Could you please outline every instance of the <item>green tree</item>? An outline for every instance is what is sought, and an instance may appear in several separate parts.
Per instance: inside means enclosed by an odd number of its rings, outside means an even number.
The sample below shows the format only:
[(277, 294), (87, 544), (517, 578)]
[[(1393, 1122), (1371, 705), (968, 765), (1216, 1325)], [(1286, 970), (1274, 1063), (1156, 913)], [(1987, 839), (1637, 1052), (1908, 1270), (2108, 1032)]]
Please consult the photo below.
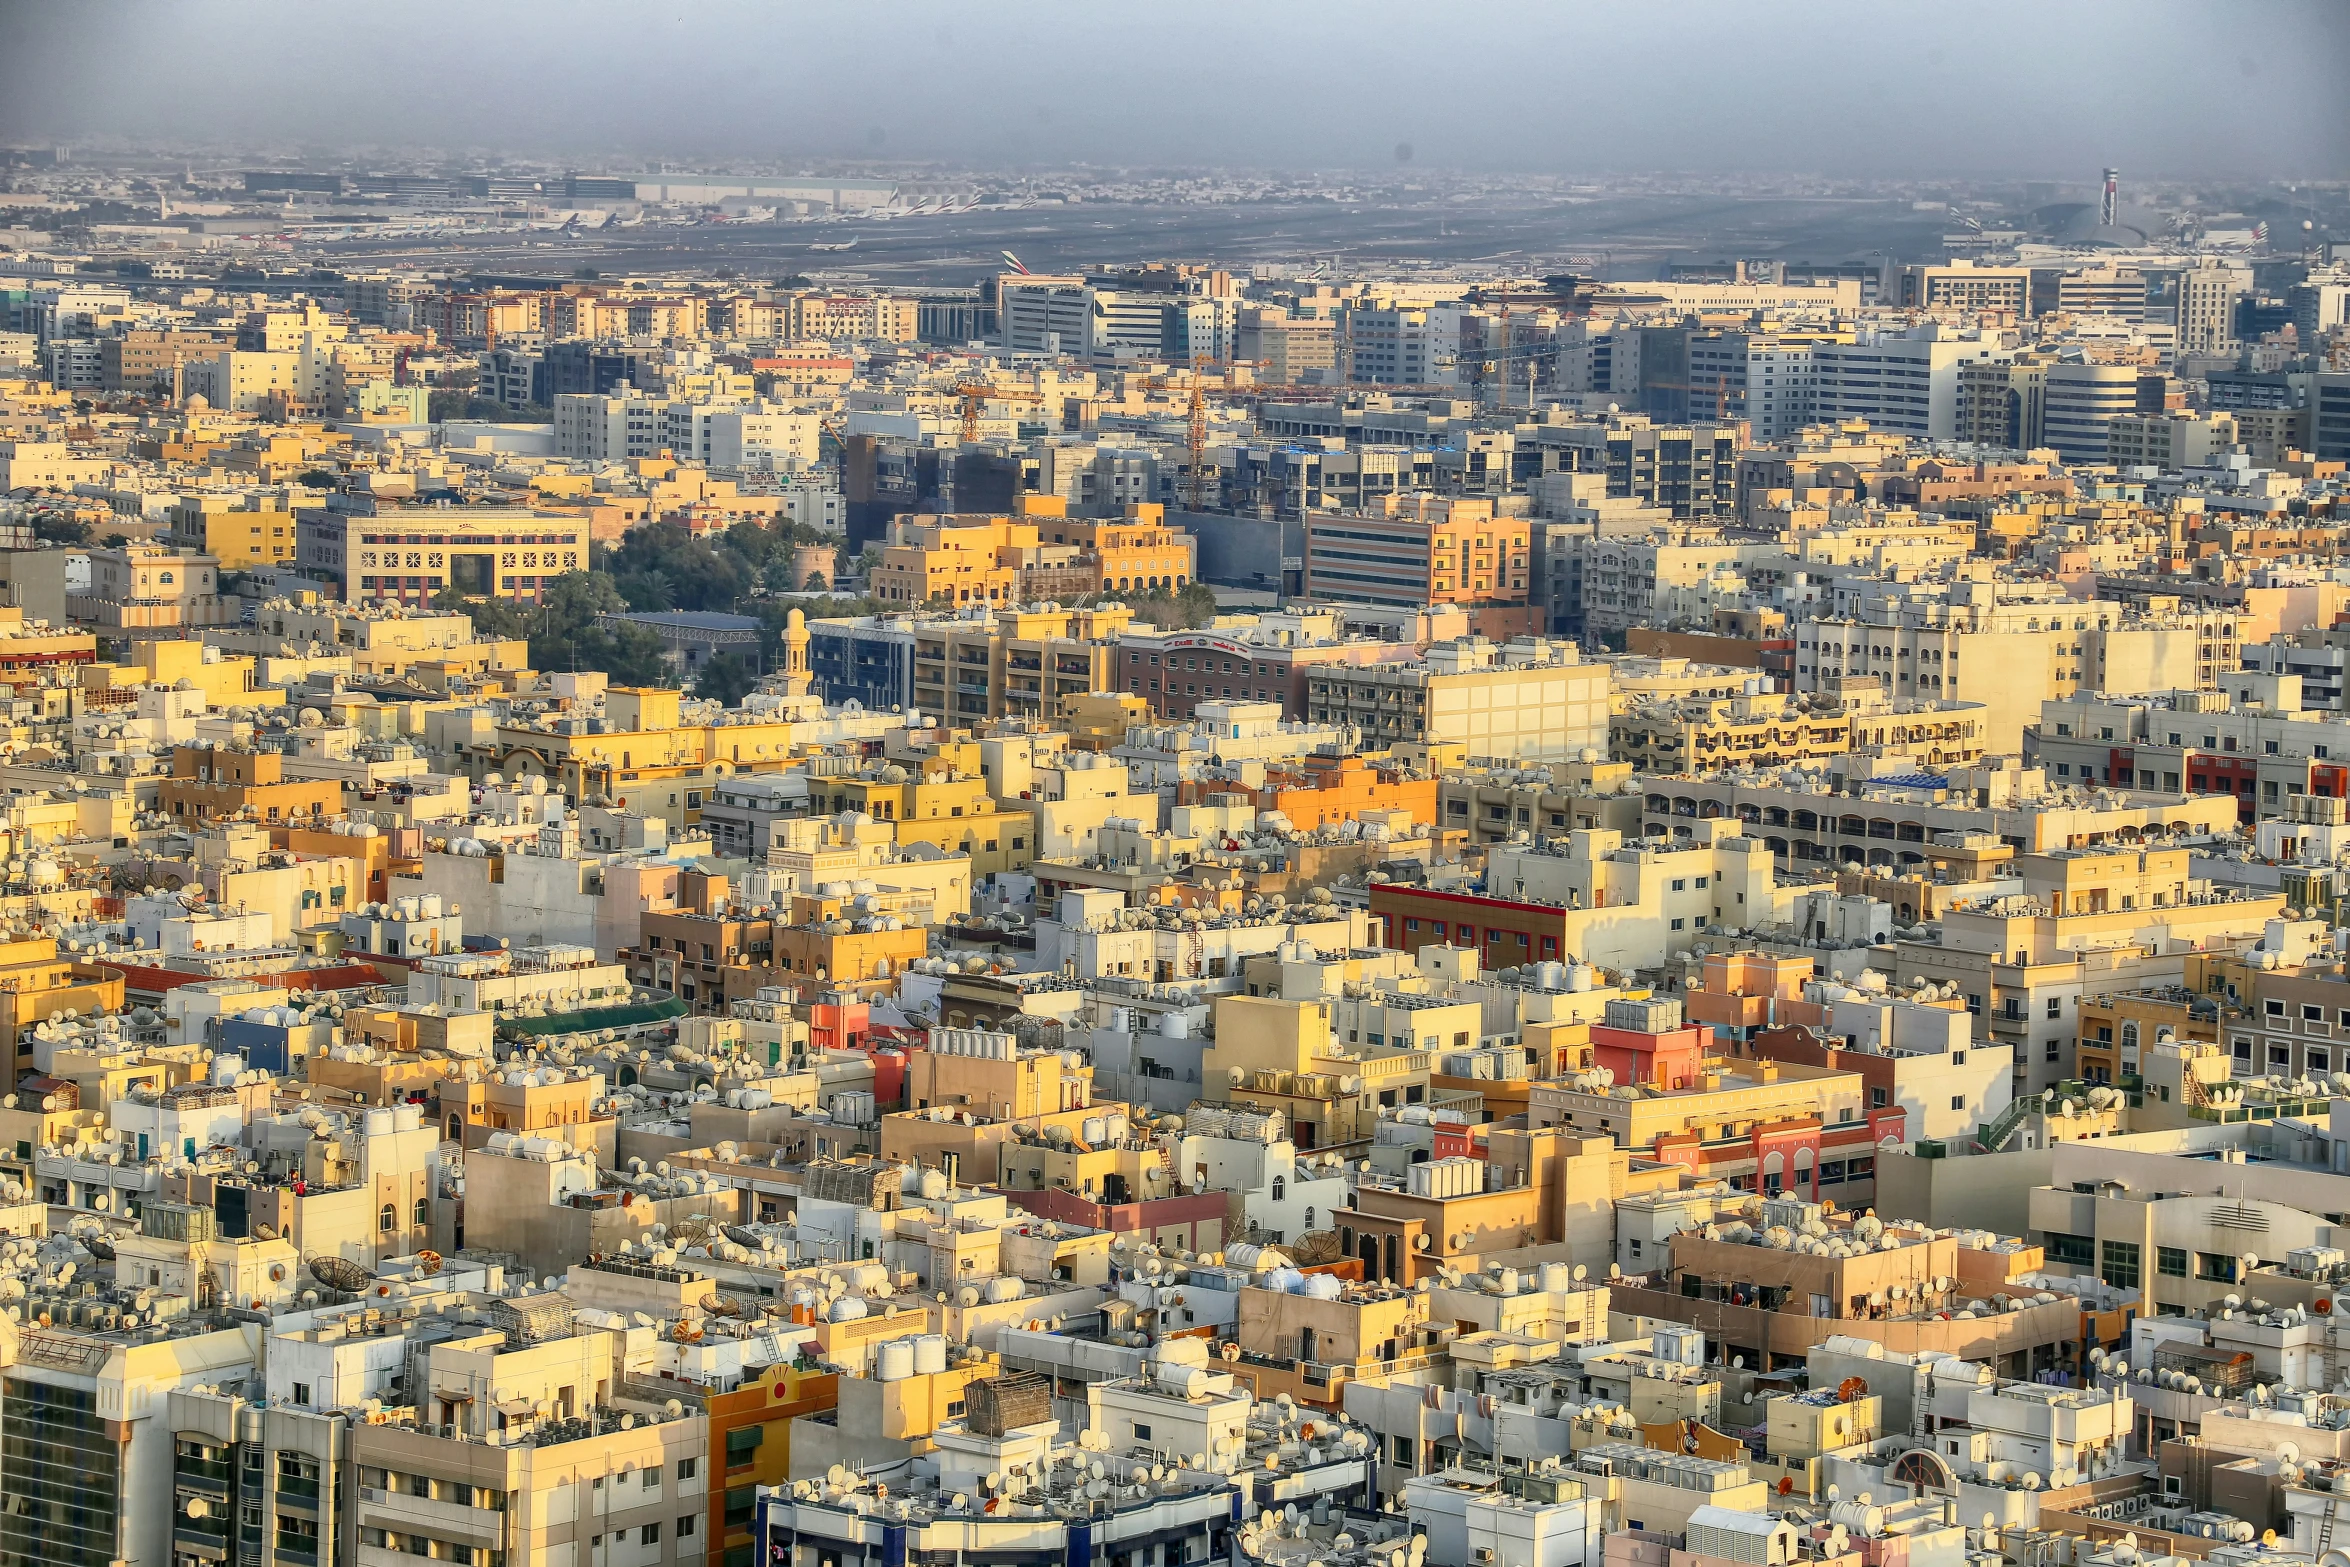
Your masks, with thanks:
[(822, 592), (829, 589), (830, 583), (825, 574), (820, 570), (812, 570), (808, 575), (803, 586), (804, 590), (810, 592)]
[(36, 540), (72, 545), (85, 545), (89, 543), (92, 531), (89, 525), (71, 517), (42, 512), (37, 512), (32, 517), (32, 526)]
[(1183, 618), (1182, 624), (1189, 629), (1207, 624), (1220, 611), (1213, 589), (1194, 579), (1173, 595), (1175, 605)]
[(758, 672), (751, 660), (736, 653), (722, 653), (714, 656), (704, 664), (694, 689), (696, 697), (718, 701), (729, 707), (739, 704), (758, 684)]

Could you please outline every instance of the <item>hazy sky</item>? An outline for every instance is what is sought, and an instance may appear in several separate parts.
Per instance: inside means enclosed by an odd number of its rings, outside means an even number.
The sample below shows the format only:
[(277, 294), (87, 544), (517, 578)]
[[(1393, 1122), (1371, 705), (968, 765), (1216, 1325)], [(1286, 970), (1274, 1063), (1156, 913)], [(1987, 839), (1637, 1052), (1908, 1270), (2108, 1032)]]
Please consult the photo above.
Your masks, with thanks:
[(2090, 177), (2106, 162), (2133, 174), (2345, 177), (2350, 155), (2350, 0), (1976, 0), (1959, 5), (1847, 0), (1698, 0), (1289, 4), (1274, 0), (788, 3), (735, 0), (376, 0), (0, 0), (0, 140), (41, 143), (106, 135), (308, 146), (445, 146), (631, 168), (665, 156), (699, 162), (863, 156), (999, 165), (1079, 162), (1391, 170), (1402, 142), (1420, 167), (1573, 172), (1654, 169)]

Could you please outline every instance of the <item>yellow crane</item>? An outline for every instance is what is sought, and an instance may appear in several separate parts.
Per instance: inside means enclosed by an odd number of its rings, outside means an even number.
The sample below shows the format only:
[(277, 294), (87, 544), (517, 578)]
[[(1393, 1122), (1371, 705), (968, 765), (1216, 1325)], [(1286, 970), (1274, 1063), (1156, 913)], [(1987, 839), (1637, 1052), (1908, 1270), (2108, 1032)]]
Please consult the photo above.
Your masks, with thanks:
[(978, 439), (978, 424), (981, 406), (985, 401), (1042, 402), (1042, 395), (1038, 392), (1016, 388), (1004, 388), (982, 383), (967, 383), (956, 386), (955, 392), (962, 400), (960, 441), (968, 446)]

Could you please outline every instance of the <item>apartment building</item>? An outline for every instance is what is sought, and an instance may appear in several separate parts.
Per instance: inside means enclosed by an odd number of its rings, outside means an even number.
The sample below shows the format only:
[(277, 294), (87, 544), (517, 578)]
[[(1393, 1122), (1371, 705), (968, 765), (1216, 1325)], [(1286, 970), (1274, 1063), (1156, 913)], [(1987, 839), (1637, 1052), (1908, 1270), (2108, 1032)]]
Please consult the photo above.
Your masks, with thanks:
[(1127, 633), (1133, 618), (1126, 606), (1111, 604), (1076, 610), (1004, 606), (988, 614), (949, 619), (914, 619), (906, 629), (911, 641), (907, 688), (911, 706), (966, 724), (1013, 715), (1047, 721), (1060, 717), (1067, 696), (1112, 688), (1119, 638)]
[(918, 303), (914, 298), (874, 294), (852, 295), (795, 292), (790, 296), (785, 328), (790, 337), (911, 342), (917, 337)]
[[(705, 1560), (707, 1494), (713, 1482), (705, 1418), (698, 1410), (680, 1413), (655, 1385), (634, 1387), (609, 1332), (574, 1327), (571, 1305), (559, 1296), (538, 1294), (494, 1301), (477, 1330), (418, 1336), (409, 1405), (384, 1420), (351, 1426), (347, 1448), (357, 1483), (350, 1513), (359, 1551), (469, 1560), (572, 1558), (653, 1567)], [(682, 1297), (684, 1276), (662, 1281)]]
[[(1771, 849), (1794, 865), (1807, 861), (1907, 866), (1925, 863), (1929, 849), (1945, 834), (1988, 834), (2022, 852), (2090, 849), (2167, 831), (2200, 833), (2233, 829), (2235, 802), (2226, 798), (2139, 793), (2081, 796), (2059, 792), (2043, 771), (1995, 760), (1948, 769), (1945, 774), (1872, 776), (1864, 771), (1822, 781), (1814, 774), (1766, 774), (1750, 779), (1683, 777), (1645, 781), (1644, 826), (1649, 835), (1689, 836), (1711, 821), (1734, 819), (1748, 823)], [(1899, 720), (1885, 720), (1889, 738)]]
[(1582, 662), (1573, 645), (1524, 636), (1501, 646), (1476, 638), (1430, 647), (1421, 662), (1399, 665), (1323, 666), (1307, 678), (1307, 721), (1356, 726), (1371, 746), (1457, 747), (1463, 757), (1537, 761), (1574, 761), (1587, 749), (1603, 751), (1608, 739), (1608, 666)]
[(2002, 312), (2020, 317), (2030, 313), (2031, 272), (2026, 268), (1982, 266), (1963, 258), (1939, 265), (1906, 265), (1897, 270), (1895, 302), (1903, 308), (1967, 313)]
[(1252, 616), (1226, 614), (1204, 629), (1170, 631), (1129, 628), (1119, 638), (1112, 688), (1140, 695), (1160, 718), (1189, 719), (1202, 700), (1229, 699), (1279, 702), (1285, 719), (1304, 719), (1308, 710), (1308, 676), (1316, 669), (1339, 664), (1355, 665), (1402, 658), (1416, 646), (1345, 634), (1339, 612), (1310, 609)]
[(1614, 413), (1600, 419), (1523, 427), (1521, 435), (1540, 455), (1546, 467), (1566, 472), (1604, 474), (1607, 498), (1636, 500), (1644, 506), (1660, 508), (1679, 519), (1731, 517), (1737, 515), (1739, 453), (1749, 438), (1743, 425), (1697, 422), (1682, 424), (1657, 423), (1642, 415)]
[(169, 542), (173, 547), (212, 557), (223, 570), (240, 571), (291, 564), (295, 554), (295, 522), (283, 496), (264, 492), (238, 495), (210, 494), (183, 496), (174, 501), (168, 514), (171, 527)]
[(1968, 444), (2014, 451), (2027, 451), (2042, 444), (2047, 373), (2056, 356), (2044, 351), (2021, 350), (2010, 356), (1972, 360), (1959, 366), (1955, 438)]
[(1757, 440), (1772, 441), (1789, 437), (1816, 421), (1818, 404), (1814, 348), (1823, 341), (1849, 342), (1850, 331), (1830, 328), (1767, 328), (1689, 334), (1687, 346), (1687, 396), (1691, 410), (1711, 410), (1718, 422), (1745, 421)]
[(1645, 774), (1705, 773), (1735, 767), (1784, 767), (1840, 755), (1851, 748), (1852, 721), (1832, 706), (1816, 711), (1808, 701), (1774, 694), (1641, 703), (1614, 714), (1610, 721), (1610, 756)]
[(2043, 704), (2035, 754), (2057, 779), (2235, 800), (2246, 823), (2283, 817), (2301, 795), (2341, 798), (2350, 790), (2350, 726), (2336, 713), (2303, 710), (2298, 675), (2245, 674), (2226, 680), (2222, 691), (2179, 691), (2142, 697), (2085, 691)]
[(1712, 530), (1677, 525), (1626, 538), (1604, 530), (1570, 540), (1569, 551), (1578, 563), (1580, 611), (1584, 634), (1617, 645), (1634, 629), (1710, 628), (1712, 608), (1718, 599), (1744, 591), (1744, 565), (1769, 553), (1769, 545), (1731, 540)]
[(2238, 615), (2188, 612), (2167, 597), (2136, 614), (2109, 600), (2074, 600), (2051, 585), (2000, 582), (1973, 565), (1953, 570), (1950, 581), (1897, 584), (1862, 582), (1840, 591), (1826, 613), (1796, 629), (1797, 689), (1816, 690), (1844, 675), (1875, 675), (1896, 700), (1963, 700), (1984, 704), (1987, 746), (1996, 753), (2020, 753), (2026, 729), (2041, 721), (2040, 704), (2091, 689), (2117, 694), (2206, 688), (2237, 667)]
[(2176, 413), (2128, 414), (2115, 417), (2108, 425), (2109, 450), (2107, 459), (2115, 468), (2155, 467), (2173, 471), (2206, 466), (2236, 443), (2238, 434), (2235, 418), (2225, 413), (2202, 415)]
[(190, 361), (216, 356), (223, 349), (233, 346), (233, 335), (224, 329), (174, 328), (166, 329), (130, 329), (99, 340), (100, 384), (107, 391), (146, 394), (161, 388), (170, 391)]
[(1088, 300), (1086, 280), (1082, 275), (1042, 275), (1004, 272), (996, 277), (997, 316), (1000, 347), (1014, 354), (1079, 355), (1088, 341)]
[(1491, 500), (1414, 495), (1386, 497), (1382, 505), (1353, 513), (1309, 513), (1305, 526), (1304, 592), (1307, 598), (1328, 602), (1364, 602), (1401, 605), (1457, 605), (1483, 612), (1495, 631), (1515, 631), (1529, 601), (1530, 524), (1526, 518), (1499, 516)]

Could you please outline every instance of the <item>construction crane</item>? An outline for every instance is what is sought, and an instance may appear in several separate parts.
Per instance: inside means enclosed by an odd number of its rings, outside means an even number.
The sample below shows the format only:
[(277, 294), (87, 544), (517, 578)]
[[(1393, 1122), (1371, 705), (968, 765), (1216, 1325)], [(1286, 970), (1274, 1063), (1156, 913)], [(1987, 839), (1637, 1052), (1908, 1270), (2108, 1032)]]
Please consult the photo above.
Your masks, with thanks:
[(973, 444), (978, 438), (978, 424), (981, 404), (987, 400), (1042, 402), (1041, 393), (1015, 388), (1004, 388), (982, 383), (964, 383), (953, 389), (962, 401), (960, 437), (963, 445)]

